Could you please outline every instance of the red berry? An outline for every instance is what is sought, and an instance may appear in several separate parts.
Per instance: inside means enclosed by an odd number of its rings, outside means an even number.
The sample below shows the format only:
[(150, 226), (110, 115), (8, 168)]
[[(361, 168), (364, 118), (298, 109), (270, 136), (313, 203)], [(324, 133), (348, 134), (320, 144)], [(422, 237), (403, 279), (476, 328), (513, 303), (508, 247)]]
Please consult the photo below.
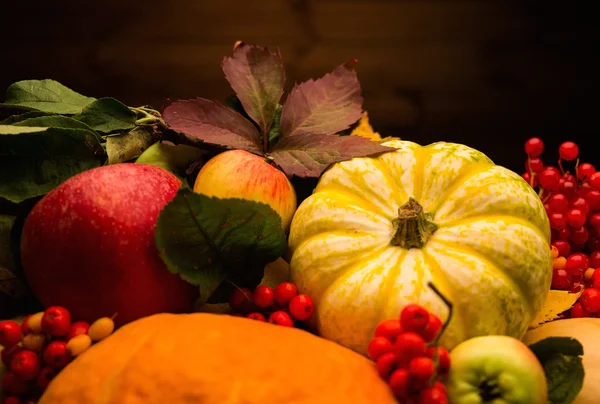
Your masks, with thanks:
[(566, 259), (565, 270), (571, 275), (581, 275), (589, 266), (589, 262), (586, 256), (580, 253), (575, 253), (571, 255)]
[(566, 220), (568, 225), (574, 228), (578, 228), (584, 226), (586, 221), (586, 217), (585, 213), (578, 209), (572, 209), (567, 212)]
[(39, 357), (35, 352), (27, 349), (23, 349), (15, 354), (11, 359), (10, 368), (15, 375), (21, 379), (26, 381), (34, 379), (39, 373), (41, 365)]
[(69, 340), (79, 335), (86, 334), (88, 333), (90, 325), (86, 322), (82, 321), (77, 321), (72, 324), (70, 328), (69, 332), (67, 335), (67, 340)]
[(23, 401), (17, 396), (7, 396), (3, 401), (2, 403), (5, 404), (23, 404)]
[(597, 232), (600, 227), (600, 213), (596, 213), (592, 215), (591, 215), (588, 221), (589, 225), (591, 225)]
[(596, 289), (600, 290), (600, 269), (596, 269), (593, 274), (591, 280), (592, 287), (593, 287)]
[(39, 389), (43, 392), (45, 391), (49, 384), (52, 379), (57, 375), (57, 371), (51, 367), (48, 366), (41, 369), (39, 374), (36, 380), (36, 383)]
[(563, 228), (567, 225), (567, 218), (565, 214), (558, 212), (554, 212), (549, 215), (549, 220), (551, 228), (554, 229), (559, 230)]
[(579, 228), (575, 228), (571, 230), (571, 240), (573, 244), (578, 245), (583, 245), (588, 241), (589, 237), (589, 232), (587, 228), (583, 226)]
[(597, 190), (600, 190), (600, 172), (594, 172), (596, 173), (592, 174), (588, 180), (588, 182), (591, 186)]
[(577, 144), (570, 141), (562, 143), (559, 147), (559, 155), (561, 159), (568, 161), (573, 161), (578, 157), (579, 153), (579, 148)]
[(404, 399), (408, 398), (410, 391), (411, 386), (409, 373), (407, 369), (396, 369), (390, 376), (388, 382), (390, 388), (396, 399), (400, 401)]
[(570, 245), (567, 241), (561, 240), (557, 240), (552, 243), (553, 247), (554, 246), (558, 249), (559, 255), (560, 256), (565, 257), (569, 255), (571, 249)]
[(71, 359), (71, 355), (67, 352), (67, 342), (63, 340), (56, 340), (50, 342), (45, 348), (43, 352), (43, 359), (45, 364), (54, 368), (59, 369), (65, 367), (69, 363)]
[(563, 194), (568, 198), (570, 199), (574, 197), (577, 193), (577, 187), (576, 180), (572, 181), (565, 180), (564, 182), (560, 182), (559, 184), (558, 191)]
[(586, 194), (585, 198), (588, 203), (589, 204), (590, 210), (595, 212), (600, 211), (600, 191), (595, 190), (591, 190), (586, 193)]
[(23, 348), (17, 345), (13, 345), (12, 347), (7, 347), (3, 348), (0, 352), (0, 356), (2, 361), (6, 367), (9, 367), (13, 356), (18, 352), (22, 350)]
[(590, 178), (592, 174), (596, 172), (595, 168), (592, 164), (588, 163), (582, 163), (578, 165), (577, 170), (577, 177), (579, 180), (584, 181)]
[(294, 322), (293, 320), (287, 312), (281, 310), (273, 312), (269, 317), (268, 320), (269, 323), (287, 327), (292, 327), (294, 326)]
[(566, 195), (559, 193), (551, 195), (547, 203), (548, 203), (552, 212), (566, 212), (569, 206), (569, 201)]
[(375, 337), (383, 337), (387, 338), (391, 341), (394, 342), (397, 336), (402, 332), (402, 328), (399, 320), (395, 319), (387, 319), (380, 322), (376, 328), (374, 333)]
[(409, 304), (402, 309), (400, 317), (400, 321), (402, 329), (406, 331), (410, 331), (415, 332), (421, 334), (426, 328), (429, 323), (429, 314), (427, 310), (421, 306), (414, 304)]
[(426, 355), (426, 344), (424, 339), (420, 335), (413, 332), (403, 332), (395, 339), (394, 345), (396, 354), (401, 364), (407, 364), (413, 358)]
[(448, 404), (448, 399), (446, 391), (441, 388), (437, 386), (432, 387), (428, 387), (424, 389), (420, 392), (419, 397), (418, 404)]
[(266, 320), (265, 316), (261, 313), (257, 312), (254, 312), (247, 315), (246, 314), (246, 318), (259, 321), (266, 322)]
[(569, 290), (571, 286), (570, 277), (567, 271), (563, 269), (558, 269), (553, 272), (552, 280), (551, 285), (552, 289), (559, 290)]
[(537, 174), (532, 176), (529, 172), (526, 172), (522, 174), (522, 178), (531, 186), (535, 188), (538, 184), (538, 176)]
[(298, 294), (298, 289), (293, 283), (289, 282), (283, 282), (277, 286), (274, 290), (274, 299), (277, 304), (281, 307), (286, 307), (292, 299), (294, 297)]
[(426, 342), (432, 342), (437, 336), (442, 328), (443, 324), (439, 317), (433, 314), (430, 314), (428, 320), (428, 325), (423, 333), (423, 337)]
[(594, 250), (589, 256), (589, 267), (596, 268), (600, 268), (600, 249), (598, 250)]
[(539, 173), (539, 180), (541, 187), (549, 191), (554, 190), (558, 187), (559, 182), (560, 178), (560, 172), (554, 167), (547, 167)]
[(581, 211), (586, 215), (588, 214), (590, 210), (590, 206), (586, 199), (582, 197), (577, 197), (571, 201), (570, 206), (573, 209), (577, 209)]
[[(569, 228), (565, 226), (562, 229), (558, 230), (558, 236), (560, 240), (569, 241), (570, 241), (571, 236), (571, 232)], [(570, 247), (573, 249), (573, 246)]]
[(427, 383), (435, 373), (435, 363), (431, 358), (422, 356), (414, 358), (410, 361), (408, 365), (408, 369), (409, 373), (415, 382), (419, 386), (423, 386), (427, 384)]
[(394, 347), (391, 341), (384, 337), (374, 337), (370, 342), (368, 346), (367, 353), (371, 359), (376, 360), (382, 355), (386, 353), (394, 351)]
[(11, 347), (21, 342), (22, 337), (21, 328), (20, 324), (15, 321), (9, 320), (0, 321), (0, 345), (7, 347)]
[(303, 321), (308, 319), (314, 312), (314, 305), (312, 299), (308, 296), (304, 294), (299, 294), (292, 299), (289, 304), (289, 309), (290, 313), (296, 320)]
[(263, 285), (259, 285), (254, 291), (253, 296), (254, 303), (257, 307), (265, 309), (271, 307), (274, 303), (274, 293), (273, 289), (267, 286)]
[(600, 309), (600, 290), (593, 288), (586, 288), (583, 292), (579, 299), (582, 306), (586, 311), (592, 314), (597, 313)]
[(229, 304), (232, 309), (236, 311), (247, 312), (251, 312), (253, 305), (252, 296), (252, 292), (247, 288), (235, 288), (232, 293), (229, 300)]
[(51, 336), (58, 337), (67, 335), (71, 326), (71, 314), (66, 308), (59, 306), (51, 306), (45, 310), (42, 319), (42, 329)]
[(387, 381), (391, 374), (397, 367), (397, 358), (396, 354), (392, 352), (387, 353), (383, 354), (376, 360), (376, 366), (378, 373), (382, 379)]
[(526, 170), (528, 172), (532, 172), (538, 174), (544, 169), (544, 165), (543, 161), (539, 158), (528, 158), (525, 164)]
[(544, 145), (543, 141), (539, 138), (536, 137), (532, 137), (525, 142), (525, 151), (528, 156), (533, 157), (539, 157), (542, 153), (544, 149)]
[(6, 371), (2, 376), (2, 391), (9, 394), (16, 395), (22, 395), (27, 393), (29, 389), (29, 382), (20, 378), (12, 371)]
[(582, 303), (576, 302), (572, 307), (570, 310), (570, 314), (571, 318), (576, 318), (589, 317), (590, 313), (585, 310), (581, 304)]
[(450, 361), (450, 356), (448, 351), (444, 347), (438, 346), (437, 348), (432, 346), (428, 348), (426, 353), (428, 357), (435, 361), (436, 350), (437, 351), (438, 359), (438, 372), (441, 374), (445, 374), (449, 371), (451, 362)]

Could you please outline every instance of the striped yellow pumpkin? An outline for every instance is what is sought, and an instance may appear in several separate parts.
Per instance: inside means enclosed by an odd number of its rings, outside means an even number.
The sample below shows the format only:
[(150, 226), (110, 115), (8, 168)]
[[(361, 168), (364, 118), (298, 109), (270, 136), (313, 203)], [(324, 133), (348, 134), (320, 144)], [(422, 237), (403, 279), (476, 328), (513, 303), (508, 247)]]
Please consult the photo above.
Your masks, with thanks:
[(442, 341), (450, 349), (465, 339), (479, 335), (502, 334), (520, 338), (542, 306), (550, 287), (552, 262), (549, 244), (550, 226), (543, 205), (533, 189), (516, 173), (495, 164), (481, 152), (460, 144), (439, 142), (424, 147), (412, 142), (393, 139), (384, 144), (398, 149), (372, 158), (357, 158), (334, 165), (323, 174), (313, 194), (302, 203), (293, 218), (289, 240), (291, 254), (291, 276), (301, 291), (314, 298), (317, 309), (312, 326), (324, 337), (364, 354), (375, 327), (382, 319), (395, 318), (407, 303), (419, 303), (438, 315), (443, 320), (448, 317), (448, 308), (427, 285), (431, 281), (453, 304), (456, 310)]

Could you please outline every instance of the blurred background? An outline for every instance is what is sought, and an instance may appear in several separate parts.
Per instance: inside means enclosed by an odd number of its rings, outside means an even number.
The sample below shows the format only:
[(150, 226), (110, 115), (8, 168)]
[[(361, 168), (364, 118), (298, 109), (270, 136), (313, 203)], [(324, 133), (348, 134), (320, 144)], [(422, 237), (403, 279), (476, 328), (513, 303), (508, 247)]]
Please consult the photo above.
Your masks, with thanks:
[(522, 173), (524, 166), (523, 142), (530, 136), (539, 136), (548, 144), (543, 160), (555, 160), (559, 143), (571, 139), (583, 146), (582, 158), (600, 164), (597, 153), (591, 147), (600, 137), (597, 125), (598, 59), (599, 42), (596, 16), (591, 10), (591, 2), (560, 1), (424, 0), (221, 0), (215, 1), (163, 0), (127, 1), (121, 0), (5, 1), (1, 3), (0, 45), (0, 91), (17, 80), (53, 78), (83, 94), (96, 97), (113, 96), (131, 106), (150, 104), (160, 109), (170, 99), (193, 97), (224, 98), (231, 92), (219, 66), (223, 57), (230, 54), (235, 40), (280, 48), (287, 66), (288, 88), (295, 82), (319, 77), (352, 58), (358, 58), (357, 69), (373, 126), (378, 132), (424, 143), (441, 140), (461, 142), (486, 152), (495, 162)]

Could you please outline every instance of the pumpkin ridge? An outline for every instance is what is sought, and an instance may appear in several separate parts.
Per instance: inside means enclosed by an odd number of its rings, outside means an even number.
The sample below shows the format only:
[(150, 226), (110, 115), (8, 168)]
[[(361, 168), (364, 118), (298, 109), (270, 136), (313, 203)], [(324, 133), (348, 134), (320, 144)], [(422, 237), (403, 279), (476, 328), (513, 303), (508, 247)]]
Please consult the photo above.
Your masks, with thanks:
[(115, 397), (117, 384), (122, 374), (131, 367), (131, 362), (135, 355), (139, 353), (144, 348), (145, 348), (152, 338), (156, 333), (149, 333), (140, 338), (139, 343), (127, 350), (129, 358), (125, 361), (124, 365), (115, 370), (104, 385), (102, 390), (104, 394), (98, 397), (95, 404), (107, 404), (112, 402)]
[[(391, 292), (395, 285), (393, 280), (399, 277), (401, 271), (401, 267), (400, 263), (405, 259), (408, 253), (408, 250), (403, 249), (399, 249), (398, 263), (397, 267), (386, 276), (385, 281), (385, 287), (380, 291), (379, 295), (390, 296)], [(386, 309), (387, 299), (384, 298), (381, 305), (377, 308), (378, 317), (382, 319)]]
[[(485, 171), (493, 166), (488, 163), (484, 162), (478, 162), (464, 169), (458, 176), (452, 184), (445, 189), (438, 199), (434, 207), (428, 212), (434, 215), (434, 222), (435, 220), (435, 214), (452, 194), (458, 189), (467, 181), (473, 176), (481, 172)], [(441, 223), (436, 222), (436, 224), (441, 225)]]
[(368, 212), (372, 215), (377, 216), (385, 220), (391, 220), (388, 216), (384, 215), (380, 208), (371, 201), (357, 194), (352, 192), (346, 188), (338, 184), (327, 184), (327, 185), (318, 190), (318, 192), (340, 193), (349, 199), (352, 199), (360, 203), (364, 203), (369, 206), (360, 206), (359, 204), (355, 205), (362, 210)]
[(425, 176), (424, 174), (427, 150), (423, 146), (419, 145), (414, 151), (415, 165), (415, 174), (413, 179), (413, 195), (409, 195), (418, 201), (422, 198), (423, 186)]
[[(462, 311), (463, 306), (456, 303), (458, 300), (454, 298), (452, 290), (449, 286), (448, 275), (441, 270), (441, 267), (437, 261), (427, 252), (427, 248), (422, 249), (423, 258), (430, 270), (431, 274), (431, 281), (444, 295), (453, 305), (454, 314), (451, 320), (455, 322), (462, 331), (463, 333), (462, 337), (466, 338), (468, 334), (468, 325), (464, 319), (467, 318)], [(441, 279), (441, 286), (439, 280)]]
[(527, 296), (526, 289), (522, 284), (510, 276), (506, 275), (499, 267), (496, 262), (492, 261), (482, 254), (470, 247), (462, 244), (453, 243), (446, 240), (435, 239), (437, 243), (448, 246), (457, 251), (471, 255), (488, 264), (493, 268), (494, 272), (498, 277), (506, 280), (508, 284), (514, 287), (514, 290), (517, 290), (520, 297), (529, 314), (531, 319), (535, 318), (536, 313), (533, 306), (526, 297)]
[(391, 170), (385, 160), (381, 159), (381, 156), (378, 156), (375, 160), (380, 170), (384, 173), (384, 177), (388, 180), (389, 184), (393, 186), (396, 191), (398, 199), (395, 202), (400, 206), (407, 200), (410, 198), (403, 184), (393, 175)]

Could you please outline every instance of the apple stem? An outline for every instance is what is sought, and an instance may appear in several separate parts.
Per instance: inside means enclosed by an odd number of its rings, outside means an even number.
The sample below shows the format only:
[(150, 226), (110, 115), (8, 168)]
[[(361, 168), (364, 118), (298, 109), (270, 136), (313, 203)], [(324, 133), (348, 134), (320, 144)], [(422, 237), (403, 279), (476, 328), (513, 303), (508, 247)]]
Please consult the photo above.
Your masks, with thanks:
[[(441, 299), (448, 308), (448, 316), (445, 322), (444, 322), (440, 331), (435, 338), (429, 345), (437, 348), (439, 346), (439, 342), (441, 338), (448, 326), (451, 320), (453, 313), (453, 304), (445, 296), (432, 282), (428, 282), (428, 287), (432, 289), (437, 296)], [(436, 348), (434, 356), (435, 370), (432, 376), (429, 381), (429, 384), (432, 388), (438, 375), (439, 363), (439, 350)]]

